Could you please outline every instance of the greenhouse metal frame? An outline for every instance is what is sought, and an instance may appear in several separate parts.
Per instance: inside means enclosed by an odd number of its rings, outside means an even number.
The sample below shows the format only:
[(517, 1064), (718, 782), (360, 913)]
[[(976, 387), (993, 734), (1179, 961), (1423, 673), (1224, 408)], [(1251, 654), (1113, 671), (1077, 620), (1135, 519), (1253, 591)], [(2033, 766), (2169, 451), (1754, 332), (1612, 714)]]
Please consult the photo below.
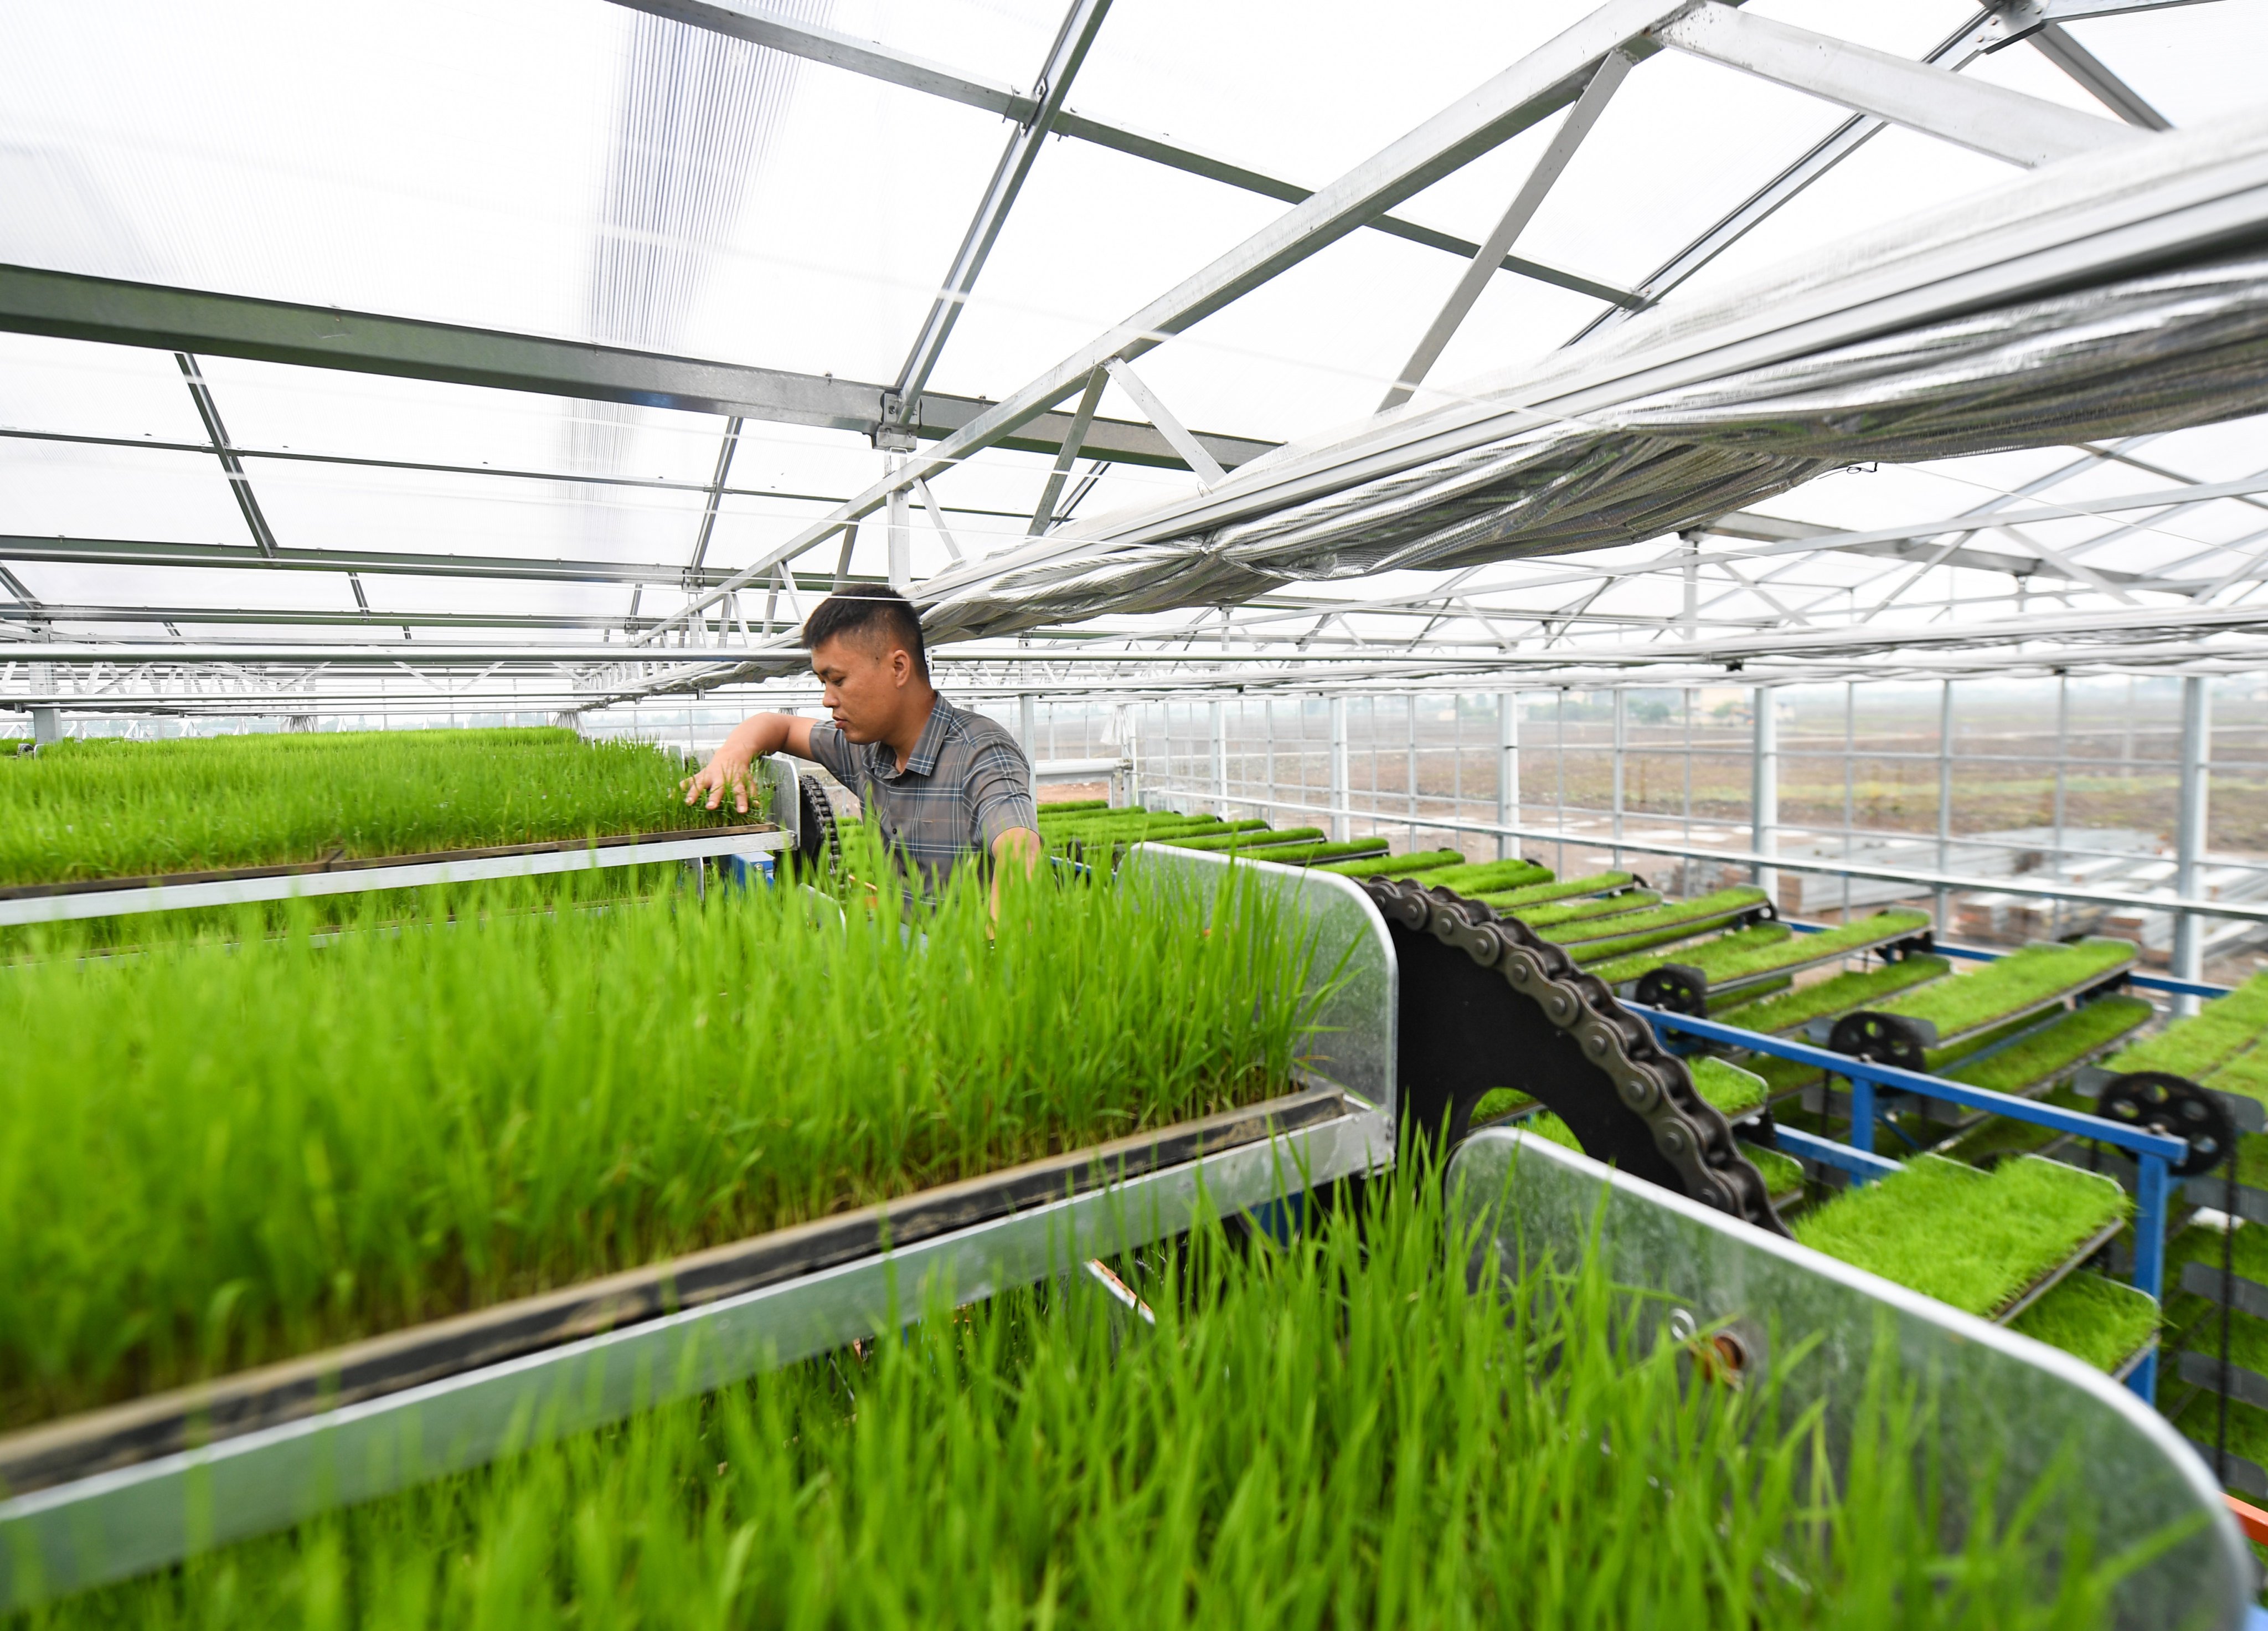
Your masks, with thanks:
[[(1128, 103), (1108, 0), (1019, 25), (1041, 49), (1021, 77), (930, 56), (902, 21), (873, 39), (823, 9), (727, 0), (637, 0), (594, 10), (613, 118), (582, 329), (554, 333), (370, 310), (333, 285), (215, 272), (138, 235), (122, 156), (35, 105), (18, 116), (30, 177), (70, 174), (0, 267), (0, 326), (40, 378), (170, 373), (195, 430), (168, 436), (115, 414), (11, 410), (0, 437), (19, 472), (129, 483), (150, 470), (225, 493), (238, 534), (153, 524), (139, 537), (33, 502), (0, 538), (0, 700), (26, 734), (551, 718), (703, 745), (761, 698), (806, 706), (795, 625), (829, 587), (887, 580), (931, 609), (946, 686), (1012, 720), (1048, 781), (1115, 779), (1118, 791), (1510, 850), (1524, 842), (1778, 875), (1924, 889), (1948, 933), (1966, 896), (2046, 900), (2051, 931), (2083, 913), (2143, 911), (2182, 978), (2252, 942), (2264, 865), (2208, 846), (2218, 690), (2222, 779), (2237, 784), (2246, 680), (2261, 659), (2268, 474), (2244, 468), (2250, 334), (2233, 296), (2212, 351), (2123, 433), (2056, 436), (1979, 407), (1909, 451), (1806, 446), (1802, 473), (1712, 511), (1722, 473), (1674, 476), (1565, 548), (1501, 518), (1451, 567), (1329, 532), (1315, 560), (1268, 556), (1224, 570), (1239, 522), (1401, 467), (1501, 403), (1537, 436), (1598, 427), (1630, 391), (1578, 365), (1619, 344), (1644, 380), (1723, 380), (1777, 356), (1784, 407), (1834, 346), (2078, 294), (2049, 330), (2084, 330), (2112, 284), (2172, 268), (2240, 262), (2264, 220), (2256, 124), (2191, 85), (2205, 43), (2257, 24), (2240, 0), (2014, 0), (1969, 12), (1917, 48), (1885, 48), (1936, 16), (1856, 19), (1836, 39), (1762, 7), (1640, 0), (1559, 13), (1499, 70), (1320, 186), (1079, 107)], [(990, 179), (923, 170), (923, 193), (973, 203), (895, 370), (799, 372), (659, 346), (659, 321), (624, 307), (734, 269), (732, 180), (822, 84), (868, 92), (904, 119), (997, 119)], [(1027, 279), (986, 304), (1062, 202), (1045, 184), (1078, 149), (1261, 208), (1255, 230), (1023, 384), (995, 365), (997, 326), (1029, 316)], [(1398, 257), (1341, 358), (1325, 333), (1290, 365), (1336, 369), (1334, 400), (1381, 383), (1370, 430), (1334, 409), (1260, 435), (1211, 432), (1204, 371), (1256, 360), (1205, 346), (1207, 320), (1382, 239)], [(1787, 246), (1758, 247), (1890, 144), (1948, 231), (1926, 269), (1798, 311), (1823, 273), (1778, 292), (1802, 337), (1704, 333), (1725, 360), (1675, 366), (1631, 336), (1723, 326), (1710, 280), (1748, 253), (1751, 292), (1791, 257), (1887, 273), (1881, 237), (1807, 224)], [(1781, 727), (1782, 697), (1890, 679), (1938, 690), (1936, 742), (1904, 751), (1937, 782), (1933, 827), (1780, 818), (1781, 780), (1837, 746)], [(2091, 886), (2090, 864), (2134, 870), (2066, 816), (2070, 689), (2137, 682), (2180, 691), (2164, 866), (2144, 887)], [(1690, 96), (1768, 99), (1808, 140), (1758, 141), (1705, 190), (1729, 202), (1632, 276), (1597, 276), (1565, 251)], [(549, 461), (402, 454), (377, 426), (420, 399), (355, 401), (365, 439), (232, 435), (227, 416), (393, 380), (452, 411), (567, 412), (570, 446)], [(2029, 683), (2055, 786), (2046, 842), (1994, 838), (1959, 815), (1953, 766), (1991, 762), (1955, 735), (1956, 696)], [(512, 550), (339, 545), (345, 525), (310, 531), (294, 483), (414, 494), (433, 513), (531, 501), (542, 513)], [(1445, 383), (1506, 353), (1490, 304), (1525, 289), (1580, 314), (1524, 372)], [(2085, 206), (2053, 239), (2001, 245), (1956, 212), (2000, 210), (2035, 172)], [(2118, 214), (2088, 179), (2188, 142), (2191, 195)], [(1611, 793), (1588, 801), (1565, 786), (1569, 702), (1607, 719)], [(1458, 697), (1447, 790), (1421, 788), (1419, 698)], [(1686, 789), (1673, 820), (1625, 786), (1625, 758), (1667, 751)], [(1693, 766), (1711, 763), (1749, 784), (1746, 810), (1692, 809)], [(623, 452), (653, 424), (686, 450), (678, 472), (650, 476)], [(649, 506), (637, 548), (590, 551), (620, 505)], [(1729, 685), (1746, 696), (1746, 741), (1694, 718)], [(1362, 788), (1351, 717), (1401, 772)], [(1887, 761), (1846, 727), (1840, 765)], [(1278, 776), (1278, 706), (1303, 721)], [(2044, 850), (2044, 872), (2006, 875), (2014, 849)], [(687, 528), (677, 553), (652, 546), (654, 521)], [(1548, 791), (1521, 782), (1545, 756), (1560, 767)]]

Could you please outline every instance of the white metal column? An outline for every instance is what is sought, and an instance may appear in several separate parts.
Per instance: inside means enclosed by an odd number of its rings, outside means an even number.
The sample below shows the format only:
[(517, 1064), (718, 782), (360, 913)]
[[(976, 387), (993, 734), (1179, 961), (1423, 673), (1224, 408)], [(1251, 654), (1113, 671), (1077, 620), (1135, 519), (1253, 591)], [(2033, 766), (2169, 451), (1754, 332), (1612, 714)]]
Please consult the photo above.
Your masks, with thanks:
[[(2207, 830), (2211, 724), (2209, 680), (2191, 675), (2183, 681), (2175, 894), (2192, 899), (2199, 893)], [(2176, 915), (2171, 971), (2176, 978), (2195, 981), (2201, 979), (2204, 926), (2191, 914), (2184, 911)], [(2194, 997), (2183, 997), (2177, 1007), (2181, 1013), (2194, 1013), (2198, 1004)]]
[[(1937, 868), (1940, 875), (1948, 872), (1952, 793), (1952, 754), (1954, 723), (1954, 692), (1952, 681), (1941, 682), (1938, 753)], [(1935, 891), (1936, 933), (1941, 937), (1951, 936), (1950, 891), (1941, 887)]]
[[(1499, 826), (1518, 825), (1519, 799), (1518, 707), (1516, 692), (1506, 692), (1499, 695), (1498, 712), (1498, 747), (1497, 822)], [(1498, 837), (1498, 859), (1512, 859), (1517, 842), (1508, 834)]]
[(1038, 763), (1035, 698), (1028, 692), (1019, 697), (1019, 742), (1028, 765), (1035, 766)]
[[(887, 498), (887, 565), (888, 587), (902, 594), (911, 587), (910, 564), (910, 533), (909, 517), (909, 497), (905, 486), (894, 488)], [(902, 454), (890, 454), (887, 463), (887, 475), (893, 478), (902, 470), (906, 461)]]
[[(1762, 684), (1753, 687), (1752, 804), (1752, 850), (1759, 855), (1769, 855), (1776, 851), (1776, 831), (1778, 825), (1778, 732), (1774, 694)], [(1777, 894), (1777, 871), (1758, 862), (1754, 872), (1754, 882), (1773, 897)]]
[(1349, 740), (1346, 697), (1333, 697), (1328, 701), (1330, 734), (1329, 805), (1333, 812), (1329, 823), (1330, 837), (1336, 842), (1349, 839), (1351, 822), (1344, 813), (1350, 806), (1351, 786), (1349, 763)]
[(1225, 819), (1228, 817), (1230, 808), (1227, 801), (1227, 759), (1224, 704), (1217, 700), (1209, 704), (1210, 743), (1211, 765), (1211, 776), (1214, 798), (1214, 813)]
[(1625, 804), (1625, 772), (1628, 737), (1627, 690), (1618, 686), (1612, 693), (1611, 734), (1611, 783), (1610, 833), (1614, 841), (1609, 866), (1618, 870), (1623, 865), (1622, 842)]

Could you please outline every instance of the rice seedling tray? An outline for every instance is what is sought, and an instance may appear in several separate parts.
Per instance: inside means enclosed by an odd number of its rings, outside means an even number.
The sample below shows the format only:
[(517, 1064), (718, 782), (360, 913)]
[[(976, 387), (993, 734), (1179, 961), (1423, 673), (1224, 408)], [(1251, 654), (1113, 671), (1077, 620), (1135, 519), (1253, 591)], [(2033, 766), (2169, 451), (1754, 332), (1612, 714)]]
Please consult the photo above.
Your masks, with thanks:
[(1318, 869), (1352, 878), (1376, 876), (1422, 876), (1425, 873), (1467, 864), (1463, 852), (1451, 848), (1369, 858), (1359, 860), (1322, 863)]
[(1543, 936), (1582, 962), (1646, 948), (1639, 945), (1622, 946), (1623, 940), (1637, 940), (1656, 934), (1687, 939), (1746, 917), (1769, 917), (1771, 911), (1764, 891), (1752, 886), (1737, 886), (1706, 896), (1656, 908), (1644, 915), (1653, 920), (1642, 926), (1616, 926), (1612, 922), (1574, 925)]
[[(0, 1608), (163, 1567), (195, 1550), (284, 1528), (313, 1512), (373, 1498), (817, 1355), (892, 1329), (939, 1298), (967, 1303), (1187, 1232), (1204, 1216), (1230, 1214), (1392, 1163), (1393, 1125), (1386, 1114), (1325, 1089), (1291, 1096), (1274, 1114), (1302, 1121), (1295, 1127), (1242, 1111), (1243, 1141), (1190, 1144), (1190, 1157), (1105, 1180), (1072, 1191), (1073, 1168), (1050, 1170), (1035, 1197), (1061, 1177), (1066, 1192), (1010, 1211), (817, 1267), (468, 1369), (241, 1431), (0, 1499)], [(591, 1317), (610, 1325), (614, 1310), (597, 1307)]]
[(2048, 1270), (2013, 1298), (1989, 1316), (1993, 1324), (2007, 1325), (2040, 1301), (2093, 1257), (2114, 1242), (2126, 1224), (2123, 1218), (2110, 1222), (2082, 1241), (2065, 1260)]
[(1642, 876), (1630, 872), (1611, 871), (1572, 879), (1535, 883), (1488, 891), (1474, 897), (1483, 904), (1501, 911), (1591, 897), (1609, 897), (1626, 889), (1647, 888)]
[(1593, 970), (1616, 986), (1618, 996), (1636, 997), (1639, 982), (1652, 970), (1671, 964), (1696, 967), (1705, 978), (1701, 990), (1708, 1000), (1755, 990), (1778, 977), (1790, 976), (1839, 959), (1904, 945), (1917, 954), (1931, 950), (1928, 915), (1916, 911), (1886, 911), (1852, 924), (1815, 934), (1790, 933), (1754, 947), (1733, 947), (1734, 935), (1683, 951), (1645, 955), (1627, 967), (1619, 963)]
[(333, 857), (313, 862), (0, 888), (0, 926), (88, 919), (144, 912), (232, 905), (307, 896), (335, 896), (468, 882), (775, 852), (790, 847), (793, 838), (778, 824), (761, 823), (688, 830), (632, 833), (386, 857)]
[(2217, 1354), (2186, 1348), (2179, 1354), (2176, 1371), (2180, 1380), (2208, 1395), (2224, 1394), (2232, 1400), (2258, 1408), (2268, 1409), (2268, 1376), (2233, 1362), (2228, 1368), (2225, 1386), (2222, 1368)]
[(1345, 1118), (1349, 1102), (1336, 1087), (1323, 1086), (1001, 1170), (566, 1288), (70, 1418), (0, 1438), (0, 1486), (18, 1494), (306, 1416), (554, 1346), (872, 1257), (1229, 1149)]
[[(2124, 981), (2132, 974), (2137, 953), (2130, 942), (2095, 939), (2068, 946), (2032, 946), (1988, 965), (1984, 970), (1884, 1004), (1878, 1011), (1896, 1017), (1920, 1020), (1933, 1030), (1927, 1045), (1940, 1048), (1961, 1043)], [(2033, 966), (2051, 959), (2093, 965), (2045, 989), (2012, 978), (2027, 965)], [(1819, 1045), (1827, 1045), (1832, 1022), (1815, 1020), (1809, 1029)], [(2016, 990), (1997, 1003), (1988, 995), (1995, 985), (2015, 985)], [(1970, 1002), (1979, 988), (1971, 982), (1988, 982), (1985, 999)], [(2071, 956), (2082, 951), (2092, 954), (2088, 958)], [(2114, 946), (2120, 955), (2108, 955)]]
[(2073, 1355), (2119, 1382), (2131, 1376), (2160, 1345), (2161, 1308), (2155, 1297), (2090, 1271), (2066, 1277), (2056, 1288), (2009, 1322), (2012, 1329)]

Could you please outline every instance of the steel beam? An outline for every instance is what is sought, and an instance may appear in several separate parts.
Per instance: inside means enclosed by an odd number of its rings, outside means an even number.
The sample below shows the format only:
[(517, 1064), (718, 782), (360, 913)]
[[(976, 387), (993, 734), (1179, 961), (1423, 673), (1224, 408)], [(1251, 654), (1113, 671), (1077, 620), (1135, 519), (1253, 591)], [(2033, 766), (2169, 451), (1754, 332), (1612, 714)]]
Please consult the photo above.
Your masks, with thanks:
[(1045, 141), (1053, 130), (1072, 82), (1107, 14), (1110, 0), (1073, 0), (1038, 75), (1035, 111), (1012, 134), (937, 297), (899, 373), (894, 389), (902, 402), (920, 398), (945, 345)]
[[(616, 4), (979, 109), (1025, 124), (1035, 118), (1042, 101), (1008, 84), (958, 70), (872, 41), (857, 39), (741, 0), (615, 0)], [(1284, 203), (1299, 204), (1313, 196), (1313, 189), (1172, 142), (1165, 137), (1093, 119), (1064, 108), (1053, 120), (1055, 133)], [(1627, 291), (1521, 257), (1506, 256), (1503, 269), (1616, 304), (1641, 304)], [(1366, 226), (1468, 260), (1479, 246), (1450, 234), (1383, 215)]]
[[(872, 434), (883, 426), (883, 386), (578, 342), (0, 264), (0, 330), (664, 408)], [(1182, 458), (1152, 426), (1098, 418), (1085, 440), (1087, 457), (1180, 469)], [(986, 399), (932, 394), (924, 400), (915, 434), (932, 439), (950, 436), (997, 407)], [(1067, 416), (1042, 413), (1021, 421), (998, 446), (1054, 454), (1071, 425)], [(1199, 439), (1216, 461), (1231, 469), (1273, 448), (1273, 442), (1200, 432)]]
[(1650, 32), (1657, 42), (2026, 167), (2111, 149), (2139, 138), (2134, 130), (2051, 102), (1755, 15), (1715, 0), (1705, 2)]
[(1381, 412), (1406, 402), (1429, 373), (1483, 292), (1512, 246), (1534, 217), (1634, 63), (1629, 55), (1617, 51), (1609, 53), (1483, 245), (1379, 405)]
[[(925, 478), (1016, 432), (1083, 386), (1094, 370), (1115, 359), (1130, 363), (1574, 100), (1606, 55), (1675, 12), (1681, 0), (1610, 0), (1607, 4), (1476, 88), (1091, 342), (841, 509), (764, 552), (740, 578), (742, 582), (802, 553), (887, 503), (891, 491), (917, 477)], [(687, 609), (688, 618), (725, 591), (711, 591)]]
[(2162, 131), (2172, 129), (2171, 123), (2060, 26), (2051, 21), (2044, 23), (2029, 37), (2037, 49), (2126, 123), (2146, 130)]

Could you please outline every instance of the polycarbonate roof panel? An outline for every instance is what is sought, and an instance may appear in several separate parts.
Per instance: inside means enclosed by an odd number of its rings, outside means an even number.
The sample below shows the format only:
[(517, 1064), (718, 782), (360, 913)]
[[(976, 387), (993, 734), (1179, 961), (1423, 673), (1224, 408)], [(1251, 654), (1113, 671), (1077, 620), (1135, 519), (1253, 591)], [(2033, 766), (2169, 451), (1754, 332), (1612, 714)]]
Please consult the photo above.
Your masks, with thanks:
[[(0, 0), (0, 260), (626, 344), (854, 380), (895, 378), (1011, 132), (995, 115), (591, 0), (409, 0), (383, 17), (248, 0), (190, 9), (140, 0), (92, 10)], [(280, 543), (291, 547), (689, 564), (725, 426), (718, 417), (206, 358), (200, 364)], [(1585, 0), (1521, 7), (1451, 3), (1410, 20), (1349, 2), (1281, 11), (1157, 0), (1110, 11), (1069, 105), (1309, 188), (1326, 183), (1587, 14)], [(932, 380), (935, 390), (1000, 397), (1280, 215), (1285, 204), (1073, 139), (1048, 142)], [(1841, 108), (1671, 51), (1638, 64), (1514, 252), (1610, 284), (1639, 280), (1845, 119)], [(1270, 440), (1317, 436), (1368, 415), (1462, 269), (1455, 255), (1364, 229), (1137, 362), (1137, 371), (1189, 425)], [(247, 545), (252, 539), (170, 354), (0, 336), (0, 430), (173, 444), (176, 452), (0, 437), (0, 532)], [(1881, 134), (1679, 291), (1678, 300), (2012, 173), (2007, 165), (1905, 131)], [(2218, 1), (2075, 25), (2073, 33), (2180, 124), (2257, 102), (2268, 0)], [(858, 435), (748, 421), (741, 433), (704, 564), (741, 568), (882, 474), (887, 458)], [(1057, 0), (766, 0), (778, 11), (1028, 91), (1063, 17)], [(1775, 514), (1856, 529), (1953, 514), (2024, 485), (2075, 456), (2052, 449), (1832, 476), (1763, 506)], [(1597, 572), (1674, 557), (1668, 539), (1561, 560), (1299, 587), (1294, 597), (1326, 603), (1469, 582), (1522, 608), (1597, 606), (1672, 617), (1683, 593), (1674, 572), (1600, 581)], [(9, 568), (42, 598), (117, 605), (351, 610), (352, 589), (339, 575), (26, 563)], [(2208, 574), (2242, 568), (2268, 508), (2226, 498), (2158, 519), (2129, 512), (2022, 524), (2037, 546), (2124, 572), (2194, 557)], [(915, 576), (1021, 541), (1049, 460), (1003, 450), (936, 478), (951, 546), (918, 499), (910, 506)], [(1537, 358), (1601, 314), (1596, 299), (1506, 274), (1494, 277), (1427, 381), (1441, 392)], [(676, 609), (676, 586), (499, 583), (372, 572), (363, 581), (372, 612), (619, 617)], [(1882, 556), (1758, 554), (1716, 535), (1705, 546), (1757, 582), (1707, 581), (1705, 618), (1755, 621), (1877, 594), (1912, 569)], [(1397, 207), (1398, 215), (1470, 240), (1484, 237), (1561, 122), (1557, 114)], [(1752, 11), (1914, 57), (1972, 14), (1956, 0), (1853, 7), (1845, 0), (1752, 0)], [(2250, 421), (2154, 439), (2142, 454), (2184, 478), (2228, 481), (2268, 461)], [(1087, 516), (1192, 491), (1188, 472), (1081, 462), (1065, 498)], [(1972, 65), (1977, 77), (2100, 115), (2101, 106), (2029, 45)], [(2001, 614), (2015, 591), (2006, 573), (1935, 574), (1914, 595)], [(2110, 500), (2174, 480), (2108, 464), (2059, 483), (2039, 502)], [(862, 527), (850, 569), (885, 570), (887, 524)], [(1108, 618), (1112, 627), (1190, 628), (1212, 612)], [(823, 575), (839, 557), (832, 540), (798, 563)], [(1102, 412), (1145, 417), (1115, 384)], [(1988, 531), (1975, 547), (2021, 554), (2021, 542)], [(736, 608), (760, 620), (761, 583)]]

